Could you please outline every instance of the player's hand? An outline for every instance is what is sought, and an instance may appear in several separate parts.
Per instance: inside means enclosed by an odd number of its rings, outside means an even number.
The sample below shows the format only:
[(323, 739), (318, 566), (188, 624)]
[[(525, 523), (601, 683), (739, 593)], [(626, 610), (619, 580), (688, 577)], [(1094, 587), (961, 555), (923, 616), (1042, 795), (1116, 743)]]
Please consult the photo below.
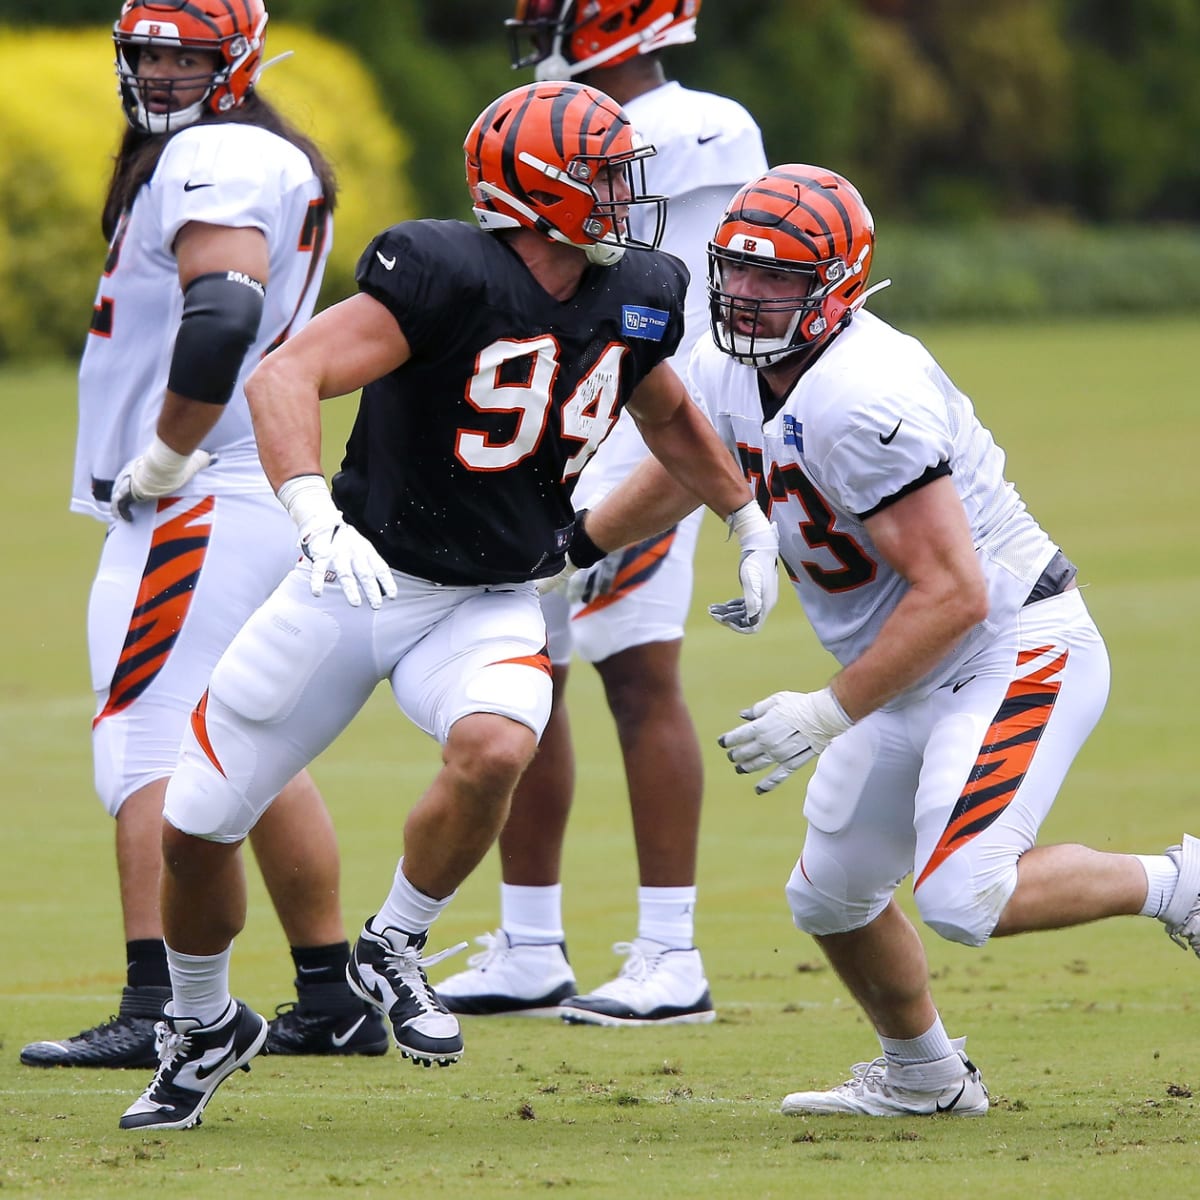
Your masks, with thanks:
[(815, 693), (777, 692), (740, 713), (750, 722), (721, 735), (718, 741), (740, 775), (772, 766), (777, 767), (771, 774), (756, 783), (756, 792), (763, 795), (779, 785), (793, 772), (820, 754), (840, 734), (853, 724), (829, 687)]
[(581, 509), (575, 515), (562, 569), (556, 575), (537, 581), (536, 585), (539, 595), (562, 590), (572, 601), (578, 598), (579, 591), (572, 591), (574, 578), (579, 577), (581, 588), (584, 576), (577, 575), (605, 559), (605, 551), (596, 545), (586, 533), (585, 522), (588, 509)]
[(629, 556), (621, 551), (614, 551), (590, 567), (580, 570), (570, 578), (565, 589), (568, 600), (572, 603), (588, 603), (613, 591), (615, 585), (623, 564), (628, 561)]
[(178, 454), (157, 437), (145, 453), (134, 459), (121, 470), (114, 481), (110, 502), (112, 517), (130, 522), (133, 518), (132, 504), (171, 495), (179, 491), (200, 471), (216, 460), (214, 456), (200, 448), (187, 455)]
[(397, 594), (396, 582), (390, 567), (368, 539), (344, 521), (331, 496), (323, 476), (311, 473), (288, 479), (278, 490), (278, 497), (299, 529), (301, 550), (311, 562), (310, 589), (313, 596), (322, 596), (328, 572), (335, 576), (349, 604), (354, 607), (360, 607), (364, 592), (371, 609), (381, 608), (383, 597), (394, 598)]
[(763, 514), (755, 501), (750, 501), (730, 515), (728, 522), (733, 533), (738, 537), (741, 553), (738, 572), (743, 591), (743, 597), (709, 607), (709, 612), (718, 622), (739, 633), (747, 634), (759, 632), (778, 599), (778, 536), (773, 526)]
[(557, 592), (563, 592), (569, 594), (568, 589), (571, 580), (580, 570), (567, 558), (562, 569), (555, 575), (536, 580), (536, 588), (539, 596)]
[(383, 596), (394, 598), (398, 591), (390, 567), (367, 538), (350, 525), (340, 522), (331, 526), (321, 526), (308, 533), (301, 541), (302, 552), (311, 560), (310, 589), (313, 597), (323, 594), (327, 573), (334, 574), (349, 604), (355, 608), (361, 605), (364, 592), (370, 608), (377, 610), (381, 607)]

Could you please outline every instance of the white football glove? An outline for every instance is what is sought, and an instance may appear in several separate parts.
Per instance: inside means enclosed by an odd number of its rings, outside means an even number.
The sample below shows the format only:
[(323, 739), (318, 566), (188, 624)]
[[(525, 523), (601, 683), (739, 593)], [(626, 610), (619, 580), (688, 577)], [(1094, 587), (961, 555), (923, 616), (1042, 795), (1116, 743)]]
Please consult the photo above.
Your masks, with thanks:
[(127, 464), (120, 472), (114, 482), (110, 502), (112, 517), (129, 522), (133, 521), (132, 504), (171, 495), (177, 492), (200, 471), (215, 461), (215, 456), (199, 448), (188, 455), (178, 454), (157, 436), (147, 451)]
[(794, 771), (821, 753), (838, 736), (853, 724), (829, 687), (815, 693), (777, 692), (739, 714), (750, 721), (722, 735), (717, 740), (740, 775), (774, 765), (778, 768), (756, 784), (756, 792), (763, 795), (779, 785)]
[(778, 536), (773, 526), (763, 514), (756, 501), (751, 500), (726, 518), (732, 533), (737, 536), (742, 551), (738, 572), (744, 595), (728, 602), (709, 605), (709, 612), (718, 622), (739, 633), (748, 634), (759, 632), (778, 599), (778, 573), (777, 568)]
[(567, 558), (563, 567), (556, 575), (536, 580), (536, 588), (539, 596), (555, 592), (565, 592), (569, 595), (568, 589), (570, 581), (580, 570)]
[(310, 589), (313, 596), (323, 595), (327, 572), (334, 574), (349, 604), (355, 608), (361, 605), (364, 592), (370, 608), (378, 610), (384, 597), (393, 598), (397, 595), (397, 586), (391, 568), (367, 538), (345, 522), (334, 504), (323, 476), (309, 475), (293, 478), (282, 485), (277, 494), (299, 528), (301, 551), (311, 560)]

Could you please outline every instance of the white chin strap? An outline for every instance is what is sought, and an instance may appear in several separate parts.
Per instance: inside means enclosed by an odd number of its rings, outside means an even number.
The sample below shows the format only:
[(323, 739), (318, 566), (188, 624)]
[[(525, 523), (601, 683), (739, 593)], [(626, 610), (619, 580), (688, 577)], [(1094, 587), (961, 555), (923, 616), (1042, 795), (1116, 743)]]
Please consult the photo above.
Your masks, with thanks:
[(190, 105), (176, 111), (154, 113), (147, 111), (139, 95), (135, 101), (138, 121), (141, 128), (153, 134), (159, 134), (171, 132), (193, 124), (202, 116), (208, 97), (207, 93), (203, 98)]
[[(601, 266), (614, 266), (625, 254), (625, 246), (618, 243), (598, 242), (577, 243), (572, 241), (560, 230), (553, 226), (546, 227), (546, 221), (525, 204), (508, 193), (485, 181), (479, 181), (478, 190), (485, 195), (504, 204), (525, 217), (529, 225), (553, 241), (582, 249), (590, 263)], [(473, 212), (481, 228), (488, 230), (525, 227), (516, 217), (475, 206)]]
[(617, 245), (601, 242), (595, 242), (582, 247), (589, 262), (595, 265), (606, 267), (613, 266), (623, 257), (626, 248), (622, 245)]

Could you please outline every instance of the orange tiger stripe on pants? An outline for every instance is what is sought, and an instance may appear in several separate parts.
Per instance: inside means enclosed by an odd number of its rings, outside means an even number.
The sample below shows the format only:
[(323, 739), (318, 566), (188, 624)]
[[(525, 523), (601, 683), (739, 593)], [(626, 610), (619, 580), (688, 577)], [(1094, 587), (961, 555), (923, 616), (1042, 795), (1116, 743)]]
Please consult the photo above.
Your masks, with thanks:
[[(914, 891), (952, 853), (992, 824), (1011, 802), (1027, 772), (1058, 695), (1062, 679), (1054, 679), (1066, 665), (1068, 654), (1065, 650), (1048, 663), (1011, 684), (987, 732), (984, 742), (938, 843), (914, 885)], [(1046, 655), (1053, 647), (1043, 646), (1018, 653), (1019, 667)]]
[(177, 499), (159, 500), (158, 515), (180, 505), (191, 505), (155, 528), (124, 643), (109, 688), (108, 700), (93, 721), (93, 728), (110, 715), (123, 711), (138, 698), (161, 672), (187, 615), (210, 541), (214, 498), (210, 495), (194, 503)]
[(667, 532), (642, 541), (620, 552), (621, 561), (607, 591), (590, 599), (571, 619), (576, 620), (602, 610), (617, 602), (648, 581), (655, 573), (670, 551), (677, 531), (673, 528)]

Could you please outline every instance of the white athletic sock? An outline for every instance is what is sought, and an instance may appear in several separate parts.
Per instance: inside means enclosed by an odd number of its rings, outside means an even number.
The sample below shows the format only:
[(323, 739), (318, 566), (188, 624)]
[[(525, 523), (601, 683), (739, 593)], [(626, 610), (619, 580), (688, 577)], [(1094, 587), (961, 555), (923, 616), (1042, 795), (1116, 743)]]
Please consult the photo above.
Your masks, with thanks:
[(370, 923), (373, 932), (380, 933), (390, 927), (398, 929), (410, 934), (420, 934), (426, 932), (454, 896), (454, 892), (442, 899), (435, 899), (426, 895), (409, 882), (403, 871), (403, 857), (397, 866), (392, 887), (386, 900)]
[(565, 937), (562, 919), (562, 885), (533, 886), (502, 884), (500, 888), (501, 912), (501, 926), (512, 943), (543, 945), (563, 943)]
[(1179, 869), (1175, 862), (1167, 855), (1135, 855), (1146, 873), (1148, 886), (1148, 894), (1139, 915), (1158, 918), (1171, 900), (1179, 875)]
[(886, 1059), (897, 1066), (907, 1066), (931, 1063), (947, 1058), (955, 1052), (955, 1047), (948, 1037), (939, 1014), (929, 1029), (921, 1036), (911, 1039), (895, 1039), (878, 1036)]
[(697, 892), (696, 886), (684, 887), (639, 887), (637, 895), (639, 912), (638, 937), (653, 941), (673, 949), (691, 949), (694, 945), (694, 915)]
[(189, 955), (173, 950), (168, 944), (166, 951), (172, 987), (171, 1015), (196, 1018), (205, 1026), (211, 1025), (224, 1015), (230, 1004), (229, 971), (232, 945), (219, 954), (208, 956)]

